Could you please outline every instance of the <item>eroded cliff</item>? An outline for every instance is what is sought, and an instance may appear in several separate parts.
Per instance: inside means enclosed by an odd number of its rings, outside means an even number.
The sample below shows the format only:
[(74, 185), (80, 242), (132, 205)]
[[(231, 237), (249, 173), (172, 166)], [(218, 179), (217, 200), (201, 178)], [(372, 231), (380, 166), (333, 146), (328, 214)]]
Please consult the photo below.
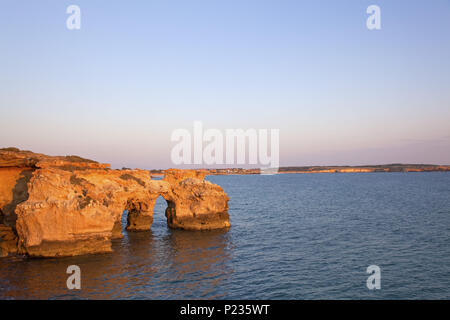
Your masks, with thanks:
[(200, 171), (171, 169), (166, 171), (163, 180), (152, 180), (148, 170), (111, 170), (108, 165), (74, 156), (60, 157), (53, 157), (12, 148), (0, 149), (0, 256), (16, 253), (39, 257), (69, 256), (91, 253), (111, 252), (111, 239), (122, 237), (121, 218), (124, 210), (128, 210), (127, 230), (133, 231), (148, 230), (153, 222), (153, 209), (156, 199), (161, 195), (167, 202), (166, 216), (169, 227), (190, 230), (207, 230), (229, 227), (228, 197), (221, 187), (204, 180), (205, 172)]

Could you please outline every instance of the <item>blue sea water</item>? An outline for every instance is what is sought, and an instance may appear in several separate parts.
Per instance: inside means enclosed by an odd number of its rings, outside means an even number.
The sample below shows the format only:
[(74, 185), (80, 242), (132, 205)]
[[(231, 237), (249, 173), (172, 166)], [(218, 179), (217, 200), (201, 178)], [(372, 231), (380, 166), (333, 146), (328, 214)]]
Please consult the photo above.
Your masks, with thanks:
[[(155, 207), (154, 223), (150, 231), (135, 233), (124, 231), (124, 238), (114, 242), (114, 253), (55, 259), (33, 259), (18, 257), (0, 258), (0, 299), (7, 299), (289, 299), (450, 299), (450, 173), (434, 172), (427, 173), (285, 174), (269, 176), (254, 175), (240, 176), (211, 176), (207, 179), (222, 186), (230, 197), (231, 228), (227, 231), (195, 232), (168, 229), (164, 218), (165, 201), (160, 197)], [(66, 268), (74, 264), (81, 267), (81, 290), (68, 291)], [(378, 265), (381, 270), (381, 290), (369, 290), (366, 285), (367, 276), (366, 270), (369, 265)]]

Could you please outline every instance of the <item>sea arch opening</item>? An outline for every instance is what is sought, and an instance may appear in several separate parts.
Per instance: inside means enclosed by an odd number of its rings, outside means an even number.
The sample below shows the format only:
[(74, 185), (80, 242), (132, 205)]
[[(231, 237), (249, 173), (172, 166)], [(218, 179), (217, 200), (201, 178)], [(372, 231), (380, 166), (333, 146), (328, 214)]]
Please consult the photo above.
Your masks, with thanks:
[(114, 232), (123, 235), (124, 230), (129, 231), (149, 231), (154, 223), (154, 217), (155, 215), (157, 225), (154, 227), (161, 227), (163, 224), (170, 225), (169, 220), (175, 213), (175, 204), (172, 200), (167, 198), (163, 194), (159, 194), (155, 197), (142, 199), (134, 198), (128, 199), (119, 220), (116, 224)]
[(153, 209), (153, 220), (154, 218), (151, 228), (153, 230), (165, 230), (167, 227), (169, 223), (168, 216), (167, 212), (175, 208), (175, 204), (174, 202), (163, 197), (163, 195), (159, 195), (155, 200), (154, 206)]

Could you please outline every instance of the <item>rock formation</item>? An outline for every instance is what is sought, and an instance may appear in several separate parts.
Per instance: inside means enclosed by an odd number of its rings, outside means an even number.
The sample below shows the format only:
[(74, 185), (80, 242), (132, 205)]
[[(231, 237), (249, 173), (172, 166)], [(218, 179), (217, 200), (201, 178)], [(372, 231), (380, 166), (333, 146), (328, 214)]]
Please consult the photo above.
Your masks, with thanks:
[(153, 209), (156, 199), (161, 195), (167, 202), (166, 216), (169, 227), (190, 230), (207, 230), (229, 227), (228, 197), (221, 187), (204, 180), (205, 172), (200, 171), (171, 169), (166, 171), (163, 180), (152, 180), (148, 170), (111, 170), (108, 165), (74, 156), (60, 157), (53, 157), (12, 148), (0, 149), (0, 256), (16, 253), (39, 257), (71, 256), (90, 253), (111, 252), (111, 239), (122, 237), (121, 218), (124, 210), (128, 210), (127, 230), (134, 231), (149, 230), (153, 220)]

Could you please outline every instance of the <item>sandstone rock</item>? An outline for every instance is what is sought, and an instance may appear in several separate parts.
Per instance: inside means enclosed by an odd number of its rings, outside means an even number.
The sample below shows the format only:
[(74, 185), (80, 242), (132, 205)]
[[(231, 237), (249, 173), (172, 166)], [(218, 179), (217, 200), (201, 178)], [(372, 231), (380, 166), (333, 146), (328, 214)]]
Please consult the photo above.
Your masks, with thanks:
[(17, 253), (17, 237), (12, 228), (4, 225), (0, 225), (0, 257), (3, 257), (8, 256), (9, 253)]
[(185, 172), (181, 170), (172, 169), (166, 170), (164, 180), (170, 182), (171, 191), (164, 197), (168, 202), (168, 206), (166, 210), (166, 215), (169, 227), (193, 230), (205, 230), (225, 228), (230, 227), (228, 211), (228, 197), (220, 186), (216, 185), (204, 180), (206, 172), (198, 171), (191, 171)]
[(164, 180), (152, 180), (148, 170), (111, 170), (108, 164), (102, 164), (75, 156), (55, 157), (9, 148), (0, 150), (0, 255), (17, 252), (39, 257), (69, 256), (81, 254), (111, 252), (111, 239), (122, 237), (121, 218), (124, 210), (128, 210), (127, 230), (134, 231), (149, 230), (153, 220), (153, 209), (156, 199), (161, 195), (167, 202), (166, 216), (169, 227), (190, 230), (206, 230), (229, 227), (228, 204), (228, 197), (221, 187), (204, 180), (205, 172), (189, 170), (166, 170)]

